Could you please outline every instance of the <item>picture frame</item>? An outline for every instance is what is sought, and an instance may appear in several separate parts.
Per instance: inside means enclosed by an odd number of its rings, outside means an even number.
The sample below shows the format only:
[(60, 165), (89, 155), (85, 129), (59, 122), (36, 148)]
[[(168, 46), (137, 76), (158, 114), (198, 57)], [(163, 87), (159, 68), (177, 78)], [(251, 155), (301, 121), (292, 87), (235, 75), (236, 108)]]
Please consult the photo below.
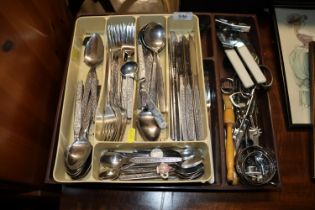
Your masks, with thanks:
[(274, 22), (279, 55), (282, 79), (284, 90), (285, 106), (287, 117), (287, 124), (289, 128), (311, 128), (312, 123), (311, 116), (310, 77), (308, 51), (309, 53), (308, 44), (311, 40), (315, 41), (315, 9), (312, 7), (302, 8), (298, 8), (290, 6), (274, 6)]

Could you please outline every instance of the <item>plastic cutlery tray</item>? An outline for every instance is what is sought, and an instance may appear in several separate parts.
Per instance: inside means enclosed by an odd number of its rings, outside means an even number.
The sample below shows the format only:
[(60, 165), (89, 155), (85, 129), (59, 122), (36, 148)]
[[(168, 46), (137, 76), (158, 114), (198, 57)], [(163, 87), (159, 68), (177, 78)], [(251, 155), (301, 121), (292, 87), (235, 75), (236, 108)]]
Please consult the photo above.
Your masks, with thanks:
[[(251, 26), (248, 36), (256, 52), (261, 60), (260, 36), (256, 15), (203, 13), (195, 13), (190, 20), (174, 20), (173, 16), (169, 14), (142, 15), (92, 16), (81, 17), (77, 19), (74, 32), (64, 90), (63, 102), (60, 108), (61, 112), (56, 137), (57, 143), (52, 175), (54, 181), (60, 183), (105, 183), (111, 187), (127, 187), (146, 189), (177, 189), (200, 190), (267, 190), (278, 189), (281, 185), (279, 167), (273, 180), (275, 185), (250, 186), (242, 184), (230, 185), (226, 180), (225, 145), (225, 133), (223, 117), (224, 110), (220, 84), (221, 79), (234, 74), (233, 70), (227, 59), (222, 47), (216, 36), (215, 18), (220, 17), (245, 23)], [(106, 66), (108, 61), (107, 54), (108, 48), (107, 43), (106, 26), (110, 23), (120, 23), (133, 21), (136, 27), (134, 39), (138, 39), (138, 32), (143, 26), (152, 21), (159, 23), (165, 27), (167, 36), (170, 30), (193, 33), (195, 44), (197, 48), (196, 54), (192, 55), (197, 62), (198, 86), (201, 92), (201, 98), (202, 122), (205, 127), (206, 138), (196, 141), (174, 141), (170, 138), (169, 113), (170, 98), (169, 75), (169, 55), (168, 42), (166, 48), (159, 54), (165, 83), (167, 109), (163, 114), (167, 121), (168, 126), (162, 133), (158, 141), (152, 142), (144, 141), (136, 129), (135, 138), (130, 140), (129, 129), (135, 127), (136, 117), (139, 111), (135, 105), (133, 118), (128, 123), (122, 142), (105, 142), (95, 136), (99, 128), (97, 118), (100, 114), (105, 102), (105, 87), (107, 83), (105, 75)], [(200, 149), (204, 155), (205, 171), (203, 176), (195, 180), (164, 180), (160, 179), (156, 180), (123, 181), (115, 180), (98, 180), (99, 160), (102, 151), (111, 150), (126, 150), (174, 147), (183, 147), (185, 146), (193, 146)], [(84, 38), (95, 32), (101, 34), (105, 47), (104, 62), (96, 68), (100, 89), (100, 95), (97, 110), (96, 122), (91, 126), (90, 141), (93, 146), (92, 161), (92, 166), (88, 175), (80, 180), (73, 180), (66, 174), (64, 166), (64, 152), (68, 145), (73, 142), (73, 116), (75, 87), (78, 80), (85, 80), (89, 68), (83, 62), (84, 47), (83, 42)], [(260, 138), (261, 145), (277, 154), (271, 117), (268, 92), (260, 95), (257, 99), (259, 112), (259, 124), (263, 132)], [(204, 74), (208, 74), (211, 93), (211, 110), (207, 113)], [(137, 101), (137, 90), (135, 86), (134, 100)], [(137, 47), (137, 41), (135, 41), (135, 50)]]
[[(189, 20), (177, 19), (170, 15), (160, 14), (155, 15), (129, 15), (107, 16), (90, 16), (78, 18), (76, 22), (71, 51), (66, 82), (64, 100), (62, 110), (56, 156), (53, 176), (55, 181), (63, 183), (88, 182), (98, 182), (123, 183), (119, 179), (115, 180), (100, 180), (98, 176), (100, 165), (99, 161), (102, 151), (113, 150), (124, 150), (149, 149), (170, 147), (175, 148), (189, 146), (195, 147), (202, 151), (204, 159), (205, 172), (202, 177), (194, 180), (185, 180), (175, 179), (161, 180), (163, 179), (149, 180), (125, 181), (123, 182), (142, 183), (180, 183), (195, 182), (200, 183), (213, 182), (214, 178), (212, 156), (211, 136), (208, 128), (203, 70), (200, 38), (199, 31), (198, 17), (194, 15)], [(141, 28), (150, 22), (155, 22), (160, 24), (165, 28), (166, 36), (171, 31), (176, 31), (182, 33), (192, 33), (194, 37), (194, 43), (196, 47), (196, 53), (191, 55), (196, 61), (197, 83), (200, 92), (201, 112), (201, 119), (204, 129), (204, 137), (195, 141), (173, 141), (170, 137), (170, 121), (169, 108), (170, 104), (169, 87), (169, 72), (168, 37), (166, 40), (166, 45), (164, 50), (159, 53), (161, 66), (165, 83), (166, 105), (166, 111), (162, 113), (168, 125), (162, 132), (158, 140), (153, 142), (145, 141), (140, 135), (136, 127), (136, 119), (140, 110), (134, 104), (133, 116), (128, 122), (121, 142), (102, 141), (99, 134), (102, 128), (102, 116), (105, 102), (106, 88), (108, 84), (105, 74), (108, 58), (107, 25), (112, 24), (129, 23), (134, 22), (136, 28), (134, 37), (135, 61), (137, 61), (137, 54), (138, 34)], [(96, 68), (97, 76), (99, 81), (100, 91), (95, 121), (91, 127), (89, 139), (93, 147), (91, 171), (85, 177), (79, 180), (72, 180), (66, 173), (64, 163), (64, 153), (66, 149), (73, 141), (73, 115), (75, 90), (77, 81), (81, 80), (85, 81), (86, 76), (89, 69), (83, 61), (84, 47), (83, 43), (85, 38), (93, 33), (99, 33), (102, 37), (105, 48), (104, 59), (103, 63)], [(137, 89), (135, 86), (134, 91), (134, 103), (137, 104)], [(133, 132), (133, 128), (135, 128), (135, 132), (134, 136), (129, 132)]]

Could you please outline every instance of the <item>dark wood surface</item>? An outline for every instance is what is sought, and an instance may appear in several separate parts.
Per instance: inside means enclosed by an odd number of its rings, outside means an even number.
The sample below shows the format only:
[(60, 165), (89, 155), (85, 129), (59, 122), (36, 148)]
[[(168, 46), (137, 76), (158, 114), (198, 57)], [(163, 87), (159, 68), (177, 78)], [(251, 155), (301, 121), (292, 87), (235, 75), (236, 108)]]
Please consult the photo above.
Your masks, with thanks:
[[(42, 184), (49, 150), (58, 95), (60, 91), (61, 79), (70, 36), (71, 26), (66, 17), (64, 1), (15, 1), (0, 2), (0, 23), (1, 27), (0, 40), (1, 47), (0, 56), (0, 99), (2, 104), (0, 111), (0, 180), (31, 184)], [(168, 191), (162, 189), (153, 191), (147, 190), (126, 190), (113, 189), (109, 186), (104, 185), (62, 186), (61, 193), (43, 196), (40, 194), (36, 197), (45, 197), (41, 199), (28, 200), (20, 199), (18, 205), (22, 207), (28, 202), (35, 203), (36, 208), (28, 207), (18, 209), (55, 209), (60, 201), (59, 209), (63, 210), (104, 209), (168, 209), (311, 209), (315, 209), (315, 185), (311, 178), (311, 130), (306, 129), (292, 130), (287, 129), (284, 105), (281, 71), (279, 67), (275, 39), (273, 35), (273, 26), (270, 13), (258, 13), (264, 63), (273, 69), (274, 83), (269, 93), (271, 98), (270, 102), (282, 183), (282, 187), (276, 191), (228, 191), (191, 192), (178, 190)]]
[(258, 18), (261, 35), (261, 44), (263, 55), (263, 62), (273, 70), (274, 83), (269, 92), (271, 98), (270, 102), (273, 124), (277, 146), (277, 150), (282, 183), (281, 189), (273, 191), (237, 191), (233, 192), (221, 191), (199, 192), (170, 191), (156, 190), (157, 191), (124, 190), (112, 189), (108, 186), (104, 185), (93, 187), (86, 185), (80, 187), (70, 186), (63, 186), (62, 193), (60, 200), (60, 209), (137, 209), (241, 209), (315, 209), (315, 185), (311, 178), (311, 129), (287, 130), (283, 94), (282, 76), (279, 66), (275, 40), (273, 33), (272, 15), (268, 12), (258, 13)]
[(1, 103), (0, 112), (0, 189), (8, 189), (14, 185), (16, 189), (21, 188), (21, 184), (33, 187), (42, 185), (46, 170), (48, 154), (50, 150), (50, 145), (63, 73), (65, 68), (65, 62), (73, 25), (63, 0), (53, 1), (25, 1), (14, 0), (0, 2), (0, 23), (1, 27), (0, 38), (0, 99)]
[(314, 168), (315, 160), (315, 117), (315, 111), (314, 113), (315, 105), (315, 99), (314, 95), (315, 91), (315, 50), (315, 42), (313, 41), (309, 43), (309, 61), (310, 77), (310, 81), (311, 99), (311, 112), (312, 132), (312, 145), (311, 143), (312, 151), (312, 157), (311, 161), (312, 165), (311, 170), (312, 178), (314, 178), (315, 180), (315, 166)]

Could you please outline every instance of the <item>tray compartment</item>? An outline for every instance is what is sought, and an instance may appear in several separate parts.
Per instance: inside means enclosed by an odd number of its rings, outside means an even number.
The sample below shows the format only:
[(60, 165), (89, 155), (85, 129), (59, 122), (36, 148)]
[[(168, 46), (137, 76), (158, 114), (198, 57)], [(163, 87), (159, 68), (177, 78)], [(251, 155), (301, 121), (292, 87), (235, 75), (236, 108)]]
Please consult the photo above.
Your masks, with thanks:
[[(203, 142), (187, 142), (180, 144), (176, 142), (169, 142), (165, 143), (157, 142), (152, 142), (148, 143), (144, 142), (133, 144), (116, 143), (110, 144), (104, 142), (96, 144), (94, 149), (93, 162), (92, 169), (93, 167), (93, 175), (94, 181), (98, 182), (111, 183), (171, 183), (191, 183), (189, 182), (198, 183), (204, 183), (208, 182), (212, 177), (211, 165), (209, 148), (207, 144)], [(115, 180), (100, 180), (98, 175), (100, 170), (100, 163), (99, 159), (103, 151), (120, 151), (129, 152), (142, 149), (150, 150), (156, 148), (168, 148), (181, 149), (187, 147), (194, 147), (198, 149), (202, 154), (204, 158), (203, 164), (204, 162), (205, 171), (204, 175), (197, 179), (193, 180), (168, 179), (167, 180), (157, 179), (151, 180), (129, 181), (120, 181), (119, 179)]]
[[(207, 113), (206, 109), (206, 105), (205, 101), (206, 101), (203, 69), (202, 60), (201, 42), (200, 38), (199, 29), (199, 22), (197, 16), (192, 16), (192, 20), (181, 20), (175, 19), (171, 16), (168, 17), (167, 25), (168, 37), (170, 37), (170, 32), (175, 32), (176, 36), (186, 36), (187, 39), (189, 33), (193, 38), (193, 45), (194, 46), (190, 45), (190, 66), (193, 78), (196, 82), (197, 88), (199, 92), (200, 99), (199, 100), (201, 106), (200, 110), (202, 114), (200, 119), (203, 126), (202, 129), (202, 134), (198, 141), (206, 141), (209, 135), (209, 131), (207, 128), (208, 123), (206, 115), (203, 113)], [(171, 63), (170, 57), (168, 57), (168, 63)], [(171, 70), (169, 70), (169, 79), (171, 76)], [(171, 86), (170, 81), (168, 86), (172, 87)], [(171, 94), (168, 95), (172, 98)], [(171, 98), (169, 100), (171, 103)], [(193, 91), (193, 87), (192, 88)]]
[[(96, 113), (97, 113), (95, 117), (95, 140), (98, 141), (104, 141), (104, 137), (102, 134), (104, 115), (104, 109), (106, 102), (107, 104), (107, 99), (108, 87), (110, 87), (108, 73), (109, 75), (109, 63), (106, 63), (106, 67), (105, 74), (103, 82), (104, 82), (102, 88), (99, 100), (99, 105)], [(107, 33), (109, 24), (110, 25), (126, 24), (133, 23), (135, 27), (136, 25), (136, 18), (132, 16), (113, 16), (109, 17), (105, 17), (107, 18), (106, 25), (104, 29), (104, 33), (106, 38), (106, 42), (108, 42), (108, 35)], [(129, 57), (130, 62), (131, 61), (135, 61), (135, 63), (137, 58), (136, 45), (136, 40), (134, 40), (133, 44), (127, 47), (133, 47), (134, 51), (134, 55), (131, 60)], [(133, 127), (134, 115), (133, 115), (131, 119), (127, 121), (126, 130), (127, 131), (131, 128)], [(109, 60), (110, 52), (110, 48), (108, 44), (107, 43), (107, 47), (105, 49), (105, 53), (104, 53), (107, 59), (108, 60)], [(133, 102), (134, 100), (136, 85), (134, 81), (133, 98)], [(128, 132), (123, 133), (123, 140), (127, 138)], [(134, 37), (136, 37), (135, 30), (133, 36)], [(132, 107), (135, 107), (134, 103)], [(117, 68), (120, 69), (120, 67)]]
[[(89, 68), (83, 61), (84, 51), (84, 39), (89, 36), (93, 33), (99, 33), (103, 41), (104, 47), (106, 47), (104, 32), (106, 21), (104, 17), (98, 17), (94, 18), (80, 18), (76, 21), (76, 25), (72, 42), (72, 46), (70, 54), (69, 64), (65, 88), (64, 100), (62, 110), (58, 142), (54, 171), (53, 176), (56, 181), (72, 181), (68, 175), (66, 175), (64, 165), (64, 153), (66, 149), (74, 140), (73, 127), (74, 101), (77, 81), (81, 80), (85, 81)], [(106, 57), (104, 56), (103, 62), (96, 67), (96, 71), (98, 80), (99, 80), (98, 85), (101, 86), (103, 82), (105, 69)], [(90, 142), (93, 146), (95, 144), (94, 137), (93, 139), (94, 133), (90, 131), (89, 136)], [(76, 182), (83, 182), (90, 179), (91, 173), (90, 173), (80, 181), (73, 181)], [(93, 131), (94, 126), (92, 123), (91, 127), (91, 131)]]
[[(260, 137), (260, 145), (264, 148), (268, 149), (275, 153), (276, 153), (276, 148), (273, 128), (271, 119), (271, 115), (268, 91), (257, 90), (256, 100), (258, 104), (258, 119), (257, 121), (258, 125), (262, 130), (262, 134)], [(277, 165), (277, 172), (272, 181), (275, 185), (268, 184), (260, 186), (251, 186), (244, 184), (240, 183), (234, 186), (227, 183), (226, 175), (225, 150), (225, 141), (223, 117), (223, 111), (224, 113), (222, 94), (220, 88), (220, 84), (217, 84), (216, 94), (217, 94), (218, 107), (217, 108), (219, 121), (221, 129), (220, 140), (221, 149), (222, 183), (223, 188), (230, 189), (238, 190), (247, 189), (274, 189), (280, 186), (279, 169)], [(263, 60), (261, 56), (262, 55), (260, 47), (259, 27), (255, 15), (226, 14), (212, 14), (213, 21), (217, 18), (222, 18), (235, 21), (240, 22), (247, 24), (251, 26), (251, 30), (245, 35), (251, 44), (251, 46), (247, 45), (251, 51), (251, 47), (258, 56), (260, 64), (263, 64)], [(216, 51), (215, 55), (216, 67), (217, 81), (221, 81), (221, 79), (228, 77), (232, 77), (235, 73), (235, 71), (229, 62), (225, 54), (222, 46), (218, 39), (216, 39)], [(213, 35), (216, 36), (216, 31), (217, 30), (213, 31)]]
[[(158, 103), (157, 106), (160, 110), (168, 125), (169, 124), (168, 117), (168, 96), (167, 98), (168, 92), (168, 78), (167, 71), (168, 73), (167, 54), (168, 54), (167, 47), (167, 40), (166, 38), (165, 48), (160, 52), (158, 54), (162, 75), (164, 81), (164, 85), (165, 107), (163, 111)], [(164, 15), (141, 15), (137, 17), (136, 31), (137, 43), (137, 47), (140, 47), (139, 43), (140, 37), (139, 38), (140, 30), (142, 29), (148, 24), (152, 22), (162, 25), (166, 34), (167, 26), (167, 17)], [(145, 64), (146, 69), (150, 68), (152, 62), (148, 62), (153, 60), (153, 55), (151, 51), (147, 49), (141, 44), (142, 49), (143, 49)], [(161, 130), (160, 138), (156, 141), (168, 141), (169, 133), (169, 125), (167, 128)], [(136, 100), (135, 104), (138, 104), (138, 109), (134, 111), (136, 116), (141, 112), (140, 97), (138, 92), (140, 83), (138, 83), (136, 95)], [(141, 136), (136, 126), (136, 117), (135, 118), (134, 122), (134, 126), (136, 129), (136, 142), (144, 142), (145, 140)]]

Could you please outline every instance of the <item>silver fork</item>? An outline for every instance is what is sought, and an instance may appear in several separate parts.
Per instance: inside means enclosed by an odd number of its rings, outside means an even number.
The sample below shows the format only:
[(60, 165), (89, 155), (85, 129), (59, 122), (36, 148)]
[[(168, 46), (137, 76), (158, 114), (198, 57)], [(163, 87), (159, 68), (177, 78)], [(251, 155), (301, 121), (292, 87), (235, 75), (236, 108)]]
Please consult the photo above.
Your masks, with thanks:
[(109, 54), (108, 70), (107, 68), (108, 74), (108, 85), (107, 92), (108, 92), (107, 96), (107, 100), (105, 104), (104, 111), (103, 120), (102, 133), (101, 131), (104, 140), (107, 141), (113, 141), (114, 139), (115, 133), (117, 133), (119, 128), (118, 117), (119, 113), (115, 106), (111, 105), (113, 104), (113, 98), (112, 89), (113, 87), (112, 70), (111, 66), (113, 61), (113, 54), (111, 51)]
[[(104, 132), (107, 141), (122, 141), (126, 126), (127, 122), (127, 115), (125, 106), (126, 102), (123, 96), (122, 91), (127, 91), (122, 89), (124, 81), (120, 72), (121, 63), (122, 59), (124, 61), (128, 60), (130, 56), (133, 56), (134, 50), (132, 44), (134, 40), (134, 23), (130, 23), (126, 24), (125, 23), (121, 24), (109, 24), (107, 30), (109, 49), (111, 53), (109, 64), (110, 67), (108, 71), (111, 76), (109, 79), (109, 100), (106, 106), (105, 110), (108, 110), (105, 116), (112, 116), (112, 119), (104, 125)], [(127, 87), (127, 90), (134, 89)]]

